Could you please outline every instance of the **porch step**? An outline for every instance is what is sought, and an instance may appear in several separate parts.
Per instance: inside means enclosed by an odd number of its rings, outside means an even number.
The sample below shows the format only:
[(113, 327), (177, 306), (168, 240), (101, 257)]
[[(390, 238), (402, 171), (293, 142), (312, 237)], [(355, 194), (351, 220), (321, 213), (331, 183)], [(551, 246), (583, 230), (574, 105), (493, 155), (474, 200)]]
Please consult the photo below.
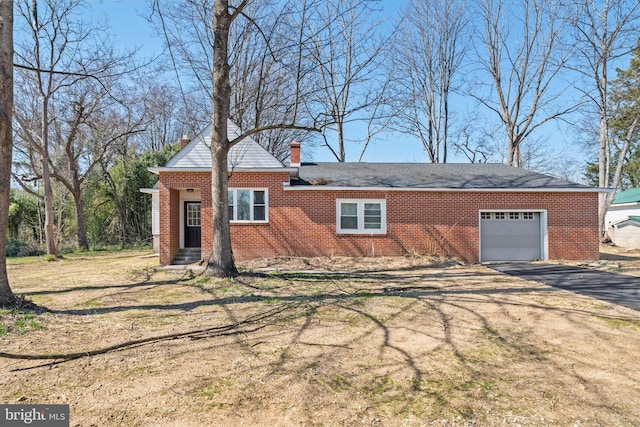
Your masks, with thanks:
[(184, 248), (179, 250), (178, 254), (177, 254), (172, 263), (174, 265), (186, 265), (198, 262), (201, 260), (201, 248)]

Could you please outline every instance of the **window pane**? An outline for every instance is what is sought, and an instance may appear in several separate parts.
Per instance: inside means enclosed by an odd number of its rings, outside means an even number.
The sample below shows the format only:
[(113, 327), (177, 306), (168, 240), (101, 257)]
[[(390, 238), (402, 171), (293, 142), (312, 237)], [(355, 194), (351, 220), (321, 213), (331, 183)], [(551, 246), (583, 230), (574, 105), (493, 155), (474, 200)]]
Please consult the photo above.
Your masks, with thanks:
[(265, 191), (254, 191), (254, 205), (265, 205)]
[(340, 226), (341, 229), (350, 229), (357, 230), (358, 226), (357, 209), (357, 203), (341, 203), (341, 207)]
[(341, 216), (341, 229), (357, 229), (357, 217), (351, 217)]
[(250, 220), (250, 190), (237, 190), (237, 203), (236, 212), (238, 221), (246, 221)]
[(193, 227), (201, 225), (200, 204), (187, 204), (187, 226), (193, 226)]
[(341, 206), (341, 215), (344, 216), (357, 216), (357, 204), (355, 203), (342, 203)]
[(234, 219), (234, 191), (232, 190), (228, 190), (228, 204), (229, 214), (229, 218), (232, 222)]
[(381, 229), (381, 205), (378, 203), (365, 203), (364, 210), (364, 229)]
[(263, 221), (266, 219), (265, 212), (265, 206), (254, 206), (254, 216), (253, 220), (256, 221)]

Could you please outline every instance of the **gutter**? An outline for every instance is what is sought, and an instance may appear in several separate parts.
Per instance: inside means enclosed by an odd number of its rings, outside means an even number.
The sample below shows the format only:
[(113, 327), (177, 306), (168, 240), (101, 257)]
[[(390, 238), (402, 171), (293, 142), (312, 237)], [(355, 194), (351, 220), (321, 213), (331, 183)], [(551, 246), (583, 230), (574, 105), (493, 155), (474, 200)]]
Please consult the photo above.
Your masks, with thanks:
[[(286, 172), (293, 176), (297, 176), (298, 168), (293, 167), (281, 167), (277, 168), (237, 168), (229, 169), (229, 173), (238, 172), (256, 172), (263, 173)], [(147, 169), (151, 173), (158, 174), (161, 172), (211, 172), (211, 167), (179, 167), (181, 168), (173, 167), (152, 167)]]
[(533, 193), (547, 192), (558, 193), (566, 192), (587, 193), (611, 193), (614, 189), (592, 187), (576, 188), (480, 188), (449, 188), (443, 187), (429, 188), (407, 187), (347, 187), (323, 185), (291, 185), (285, 182), (283, 186), (285, 191), (368, 191), (387, 192), (392, 191), (445, 192), (499, 192), (512, 193), (516, 192)]

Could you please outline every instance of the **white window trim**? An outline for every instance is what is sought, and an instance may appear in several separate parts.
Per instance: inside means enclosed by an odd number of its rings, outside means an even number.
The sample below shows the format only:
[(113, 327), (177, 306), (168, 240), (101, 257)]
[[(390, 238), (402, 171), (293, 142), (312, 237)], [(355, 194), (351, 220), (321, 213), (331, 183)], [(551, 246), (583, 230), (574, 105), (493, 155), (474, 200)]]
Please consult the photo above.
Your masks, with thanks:
[[(336, 230), (337, 234), (387, 234), (386, 211), (386, 199), (336, 199)], [(368, 203), (376, 203), (380, 204), (381, 212), (381, 229), (364, 229), (364, 206)], [(357, 211), (358, 229), (341, 229), (341, 203), (353, 203), (357, 204)]]
[(254, 223), (263, 224), (269, 222), (269, 195), (268, 188), (263, 188), (229, 187), (228, 190), (234, 192), (234, 216), (238, 215), (237, 214), (237, 190), (247, 190), (251, 192), (249, 201), (250, 205), (250, 214), (252, 218), (254, 214), (254, 202), (253, 191), (265, 191), (265, 220), (236, 220), (232, 218), (229, 218), (231, 224), (247, 224)]

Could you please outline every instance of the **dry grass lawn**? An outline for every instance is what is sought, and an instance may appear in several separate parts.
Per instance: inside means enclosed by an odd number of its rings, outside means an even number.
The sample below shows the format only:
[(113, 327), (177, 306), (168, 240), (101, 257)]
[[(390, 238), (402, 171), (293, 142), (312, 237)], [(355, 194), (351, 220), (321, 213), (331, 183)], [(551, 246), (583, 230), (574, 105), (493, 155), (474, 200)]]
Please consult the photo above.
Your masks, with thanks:
[[(259, 260), (241, 264), (244, 273), (237, 281), (209, 279), (183, 271), (156, 270), (157, 259), (141, 251), (128, 252), (73, 255), (54, 263), (39, 258), (10, 260), (9, 274), (14, 290), (51, 310), (33, 317), (5, 310), (0, 316), (0, 351), (18, 354), (52, 354), (86, 352), (132, 341), (138, 343), (102, 354), (70, 360), (32, 360), (0, 359), (0, 402), (5, 403), (69, 403), (72, 426), (177, 426), (296, 425), (323, 426), (638, 426), (640, 414), (640, 312), (546, 286), (502, 275), (482, 265), (465, 266), (421, 257), (357, 259), (336, 258)], [(610, 251), (606, 256), (621, 266), (605, 267), (631, 274), (640, 270), (639, 254)]]

